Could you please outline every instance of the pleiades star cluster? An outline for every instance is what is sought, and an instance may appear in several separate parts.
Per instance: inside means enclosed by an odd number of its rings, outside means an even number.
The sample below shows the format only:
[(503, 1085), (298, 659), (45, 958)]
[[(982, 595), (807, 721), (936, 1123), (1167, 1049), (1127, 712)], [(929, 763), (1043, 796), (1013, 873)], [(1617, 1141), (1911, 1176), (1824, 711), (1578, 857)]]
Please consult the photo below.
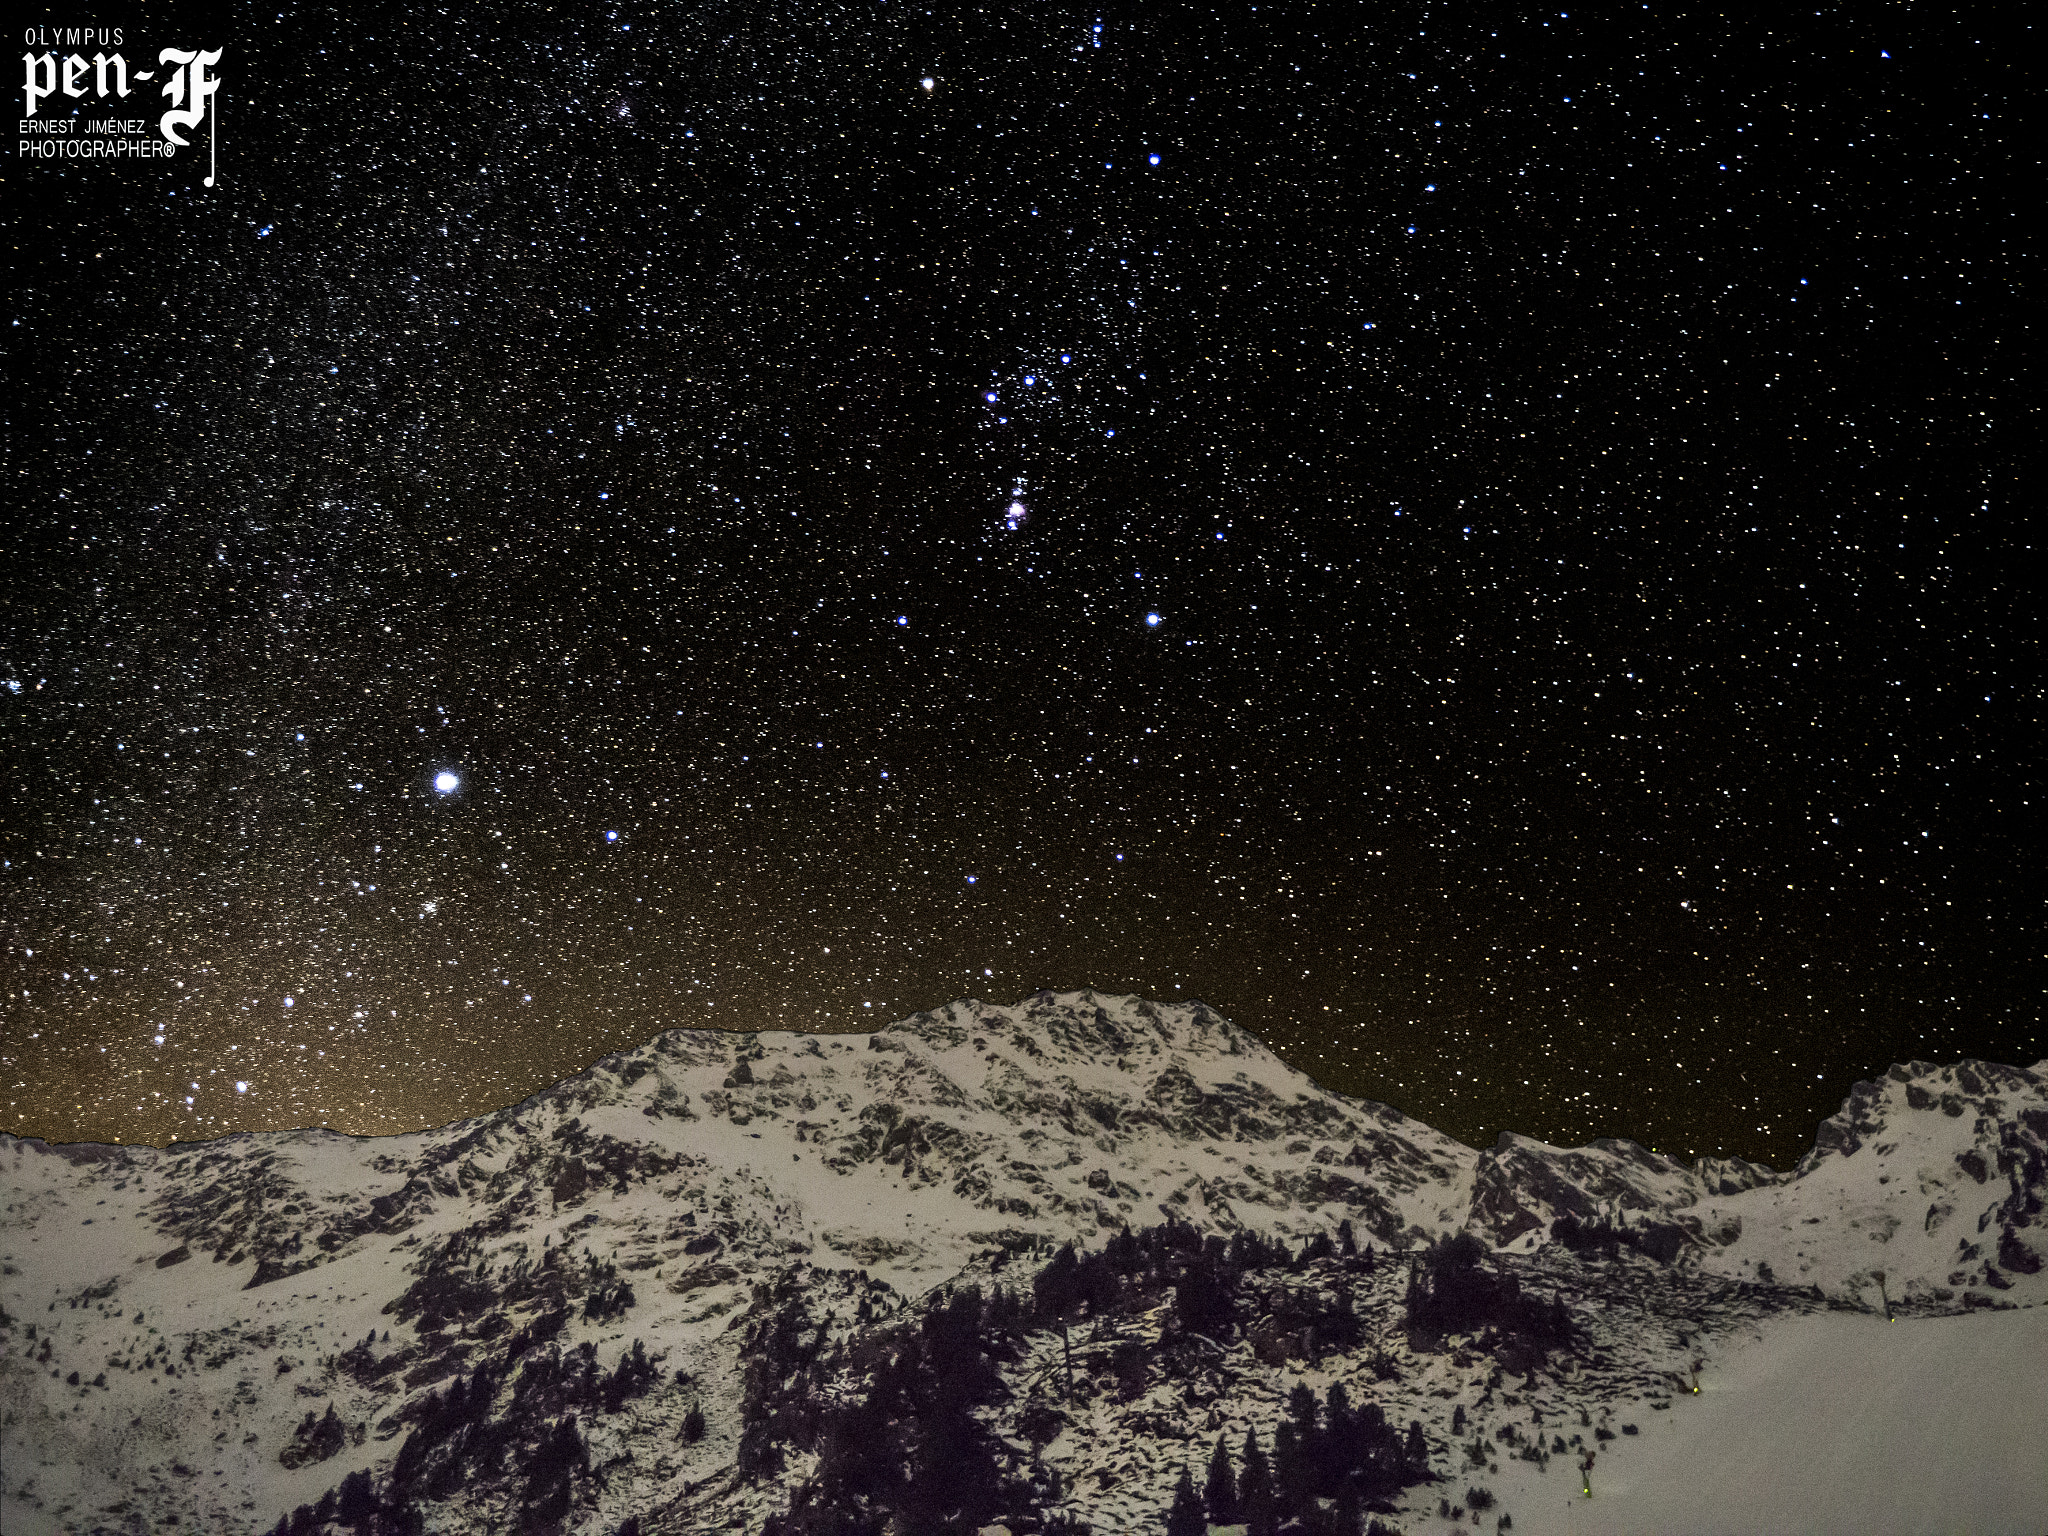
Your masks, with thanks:
[(211, 150), (145, 162), (11, 161), (9, 530), (0, 636), (5, 1125), (50, 1138), (163, 1142), (314, 1123), (386, 1133), (492, 1109), (665, 1028), (861, 1030), (949, 1000), (1081, 987), (1209, 1002), (1328, 1085), (1390, 1102), (1468, 1140), (1610, 1136), (1790, 1164), (1852, 1081), (1905, 1058), (2040, 1059), (2037, 644), (2021, 369), (2034, 188), (2014, 146), (2028, 38), (1986, 12), (1835, 6), (1734, 18), (1670, 9), (1311, 5), (798, 3), (226, 9), (125, 18), (147, 43), (222, 49)]

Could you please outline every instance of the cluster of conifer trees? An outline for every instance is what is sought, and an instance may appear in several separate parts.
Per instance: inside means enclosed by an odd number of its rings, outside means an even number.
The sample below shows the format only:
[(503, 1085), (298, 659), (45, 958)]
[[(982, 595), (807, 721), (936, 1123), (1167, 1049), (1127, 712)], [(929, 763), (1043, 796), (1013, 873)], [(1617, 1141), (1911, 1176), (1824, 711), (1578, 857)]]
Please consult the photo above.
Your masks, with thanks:
[[(791, 1450), (816, 1451), (818, 1466), (763, 1536), (936, 1536), (1027, 1513), (1047, 1532), (1060, 1523), (1042, 1512), (1062, 1501), (1055, 1471), (997, 1445), (977, 1414), (1005, 1393), (999, 1366), (1022, 1358), (1029, 1333), (1057, 1328), (1063, 1344), (1057, 1391), (1019, 1416), (1026, 1439), (1040, 1446), (1065, 1428), (1065, 1405), (1101, 1389), (1134, 1399), (1159, 1375), (1175, 1376), (1216, 1358), (1213, 1346), (1248, 1328), (1255, 1349), (1282, 1342), (1291, 1355), (1354, 1347), (1363, 1335), (1345, 1284), (1291, 1282), (1286, 1276), (1329, 1261), (1367, 1272), (1379, 1263), (1346, 1224), (1295, 1249), (1248, 1231), (1223, 1239), (1174, 1221), (1119, 1233), (1097, 1253), (1062, 1246), (1022, 1290), (960, 1288), (896, 1327), (865, 1330), (834, 1352), (797, 1271), (786, 1274), (748, 1337), (738, 1471), (751, 1480), (778, 1473)], [(652, 1386), (656, 1369), (638, 1340), (605, 1372), (588, 1343), (566, 1353), (544, 1344), (565, 1319), (558, 1311), (514, 1339), (508, 1358), (426, 1398), (382, 1488), (360, 1473), (280, 1522), (272, 1536), (305, 1536), (336, 1520), (369, 1536), (411, 1536), (421, 1528), (419, 1507), (478, 1484), (514, 1483), (520, 1520), (548, 1524), (569, 1512), (574, 1474), (589, 1467), (576, 1413), (613, 1414)], [(1235, 1457), (1219, 1438), (1200, 1494), (1185, 1472), (1167, 1519), (1171, 1536), (1191, 1536), (1205, 1523), (1245, 1523), (1252, 1536), (1360, 1536), (1367, 1509), (1430, 1473), (1420, 1423), (1399, 1434), (1372, 1402), (1354, 1406), (1340, 1383), (1321, 1401), (1299, 1386), (1268, 1451), (1249, 1433)], [(1516, 1279), (1481, 1267), (1484, 1246), (1463, 1233), (1435, 1244), (1412, 1262), (1405, 1306), (1410, 1326), (1445, 1333), (1488, 1329), (1516, 1348), (1547, 1349), (1571, 1337), (1564, 1307), (1523, 1295)], [(1155, 1345), (1117, 1336), (1116, 1320), (1154, 1309), (1164, 1295), (1173, 1300), (1166, 1329)], [(608, 1267), (593, 1263), (586, 1292), (606, 1316), (623, 1284)], [(1074, 1326), (1103, 1319), (1113, 1342), (1095, 1335), (1076, 1372)], [(526, 1356), (502, 1415), (492, 1408), (522, 1355)], [(827, 1393), (853, 1367), (856, 1391)], [(685, 1439), (702, 1435), (702, 1413), (693, 1409)], [(858, 1321), (874, 1320), (864, 1293)]]
[(1225, 1435), (1217, 1438), (1200, 1495), (1185, 1465), (1166, 1518), (1166, 1536), (1202, 1536), (1208, 1524), (1244, 1524), (1250, 1536), (1277, 1536), (1283, 1527), (1299, 1536), (1362, 1536), (1366, 1506), (1428, 1476), (1428, 1448), (1419, 1421), (1411, 1421), (1405, 1438), (1388, 1424), (1378, 1405), (1367, 1402), (1354, 1410), (1343, 1383), (1333, 1383), (1323, 1405), (1306, 1385), (1297, 1385), (1289, 1397), (1287, 1418), (1276, 1428), (1270, 1461), (1251, 1429), (1234, 1464)]
[(972, 1411), (991, 1402), (1000, 1390), (998, 1362), (1015, 1357), (1027, 1315), (1015, 1294), (999, 1291), (986, 1300), (977, 1287), (964, 1287), (886, 1339), (868, 1344), (877, 1353), (858, 1397), (828, 1404), (818, 1387), (839, 1362), (820, 1360), (819, 1340), (799, 1292), (787, 1296), (756, 1338), (748, 1367), (740, 1456), (742, 1475), (760, 1476), (779, 1469), (786, 1448), (816, 1449), (820, 1458), (814, 1476), (795, 1492), (788, 1512), (769, 1521), (763, 1536), (864, 1536), (892, 1526), (905, 1535), (978, 1528), (1029, 1494), (1004, 1478), (993, 1440)]
[(1545, 1301), (1523, 1294), (1518, 1278), (1480, 1267), (1487, 1250), (1475, 1236), (1462, 1232), (1433, 1243), (1412, 1265), (1404, 1304), (1410, 1327), (1438, 1334), (1491, 1332), (1491, 1343), (1539, 1353), (1568, 1344), (1574, 1335), (1568, 1310), (1559, 1300)]
[[(1004, 1516), (1029, 1515), (1046, 1530), (1057, 1529), (1058, 1475), (1042, 1463), (1022, 1467), (991, 1440), (972, 1410), (995, 1403), (1004, 1391), (998, 1366), (1021, 1357), (1026, 1334), (1058, 1328), (1066, 1345), (1054, 1402), (1034, 1401), (1019, 1418), (1024, 1435), (1036, 1445), (1058, 1434), (1067, 1421), (1056, 1401), (1082, 1398), (1101, 1387), (1134, 1398), (1156, 1373), (1177, 1371), (1179, 1336), (1226, 1340), (1255, 1318), (1246, 1280), (1267, 1271), (1298, 1271), (1323, 1260), (1348, 1260), (1367, 1270), (1378, 1262), (1345, 1228), (1312, 1239), (1299, 1251), (1253, 1232), (1207, 1237), (1183, 1223), (1120, 1232), (1096, 1253), (1062, 1246), (1031, 1280), (1029, 1294), (962, 1288), (910, 1324), (856, 1344), (871, 1357), (859, 1394), (827, 1403), (822, 1386), (850, 1362), (824, 1350), (824, 1338), (794, 1282), (750, 1342), (740, 1461), (742, 1474), (757, 1477), (779, 1470), (786, 1449), (815, 1450), (820, 1464), (764, 1536), (867, 1536), (890, 1529), (912, 1536), (973, 1529)], [(1358, 1536), (1367, 1504), (1428, 1474), (1418, 1425), (1404, 1441), (1372, 1403), (1354, 1408), (1340, 1385), (1324, 1405), (1302, 1391), (1275, 1439), (1272, 1460), (1251, 1438), (1239, 1474), (1219, 1445), (1225, 1484), (1210, 1493), (1261, 1532), (1291, 1520), (1303, 1536)], [(1257, 1298), (1256, 1317), (1314, 1337), (1315, 1347), (1349, 1348), (1362, 1334), (1346, 1288), (1269, 1284)], [(1098, 1343), (1077, 1368), (1072, 1337), (1075, 1325), (1149, 1310), (1164, 1293), (1174, 1300), (1168, 1337), (1151, 1349), (1127, 1339), (1106, 1353)]]
[[(1183, 1330), (1219, 1340), (1230, 1338), (1242, 1320), (1244, 1278), (1259, 1272), (1302, 1270), (1322, 1259), (1354, 1258), (1367, 1274), (1377, 1265), (1369, 1246), (1361, 1256), (1348, 1221), (1340, 1225), (1336, 1239), (1321, 1232), (1293, 1253), (1283, 1242), (1243, 1229), (1227, 1240), (1176, 1221), (1138, 1231), (1122, 1230), (1098, 1253), (1081, 1254), (1064, 1245), (1033, 1282), (1033, 1294), (1040, 1319), (1056, 1323), (1077, 1314), (1103, 1316), (1115, 1310), (1121, 1298), (1171, 1289), (1175, 1321)], [(1323, 1347), (1345, 1348), (1356, 1342), (1360, 1332), (1347, 1288), (1338, 1287), (1325, 1297), (1311, 1290), (1262, 1298), (1281, 1325), (1313, 1329)]]
[(413, 1411), (414, 1424), (380, 1488), (364, 1471), (351, 1473), (315, 1505), (303, 1505), (278, 1522), (270, 1536), (309, 1536), (335, 1522), (362, 1536), (416, 1536), (424, 1529), (423, 1506), (455, 1497), (466, 1487), (511, 1481), (523, 1520), (530, 1524), (561, 1520), (571, 1506), (574, 1476), (590, 1469), (576, 1411), (613, 1414), (652, 1388), (658, 1370), (637, 1338), (610, 1371), (597, 1366), (595, 1346), (588, 1342), (566, 1353), (548, 1349), (531, 1354), (513, 1382), (510, 1401), (501, 1413), (493, 1411), (514, 1360), (455, 1379), (445, 1393), (430, 1392)]
[(1684, 1248), (1685, 1231), (1676, 1224), (1647, 1222), (1633, 1227), (1600, 1218), (1583, 1222), (1568, 1213), (1552, 1222), (1551, 1231), (1554, 1238), (1573, 1253), (1582, 1257), (1594, 1254), (1612, 1260), (1625, 1245), (1668, 1266)]

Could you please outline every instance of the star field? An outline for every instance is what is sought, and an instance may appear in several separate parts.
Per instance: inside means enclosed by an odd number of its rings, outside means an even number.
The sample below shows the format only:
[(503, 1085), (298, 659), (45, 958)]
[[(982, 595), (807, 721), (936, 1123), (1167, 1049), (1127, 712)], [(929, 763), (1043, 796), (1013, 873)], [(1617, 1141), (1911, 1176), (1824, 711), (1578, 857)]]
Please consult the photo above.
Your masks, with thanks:
[(2040, 694), (2022, 490), (2016, 52), (1987, 19), (1829, 8), (1752, 23), (1665, 13), (1322, 6), (926, 9), (891, 3), (227, 13), (217, 186), (198, 162), (13, 164), (13, 522), (0, 645), (10, 813), (0, 821), (6, 1125), (22, 1134), (157, 1142), (311, 1123), (384, 1133), (490, 1110), (667, 1027), (859, 1029), (955, 998), (1082, 986), (1208, 1001), (1327, 1084), (1390, 1102), (1462, 1138), (1615, 1136), (1790, 1165), (1853, 1080), (1912, 1057), (2041, 1058), (2034, 788)]

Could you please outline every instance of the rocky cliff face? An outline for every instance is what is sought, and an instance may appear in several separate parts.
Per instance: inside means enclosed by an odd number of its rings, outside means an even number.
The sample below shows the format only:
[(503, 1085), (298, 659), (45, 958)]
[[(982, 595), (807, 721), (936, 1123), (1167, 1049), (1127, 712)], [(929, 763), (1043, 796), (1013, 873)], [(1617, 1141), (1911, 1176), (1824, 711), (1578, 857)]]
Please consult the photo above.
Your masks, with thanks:
[[(1951, 1310), (2046, 1301), (2048, 1090), (2040, 1068), (1911, 1064), (1858, 1088), (1791, 1175), (1723, 1159), (1688, 1167), (1625, 1141), (1562, 1150), (1511, 1134), (1479, 1153), (1390, 1108), (1322, 1090), (1208, 1008), (1081, 992), (999, 1007), (967, 1000), (863, 1036), (670, 1032), (495, 1115), (418, 1134), (369, 1140), (315, 1130), (152, 1148), (60, 1146), (0, 1137), (0, 1420), (7, 1448), (0, 1512), (8, 1532), (157, 1529), (173, 1513), (186, 1529), (260, 1532), (356, 1473), (376, 1484), (457, 1383), (514, 1396), (513, 1368), (552, 1360), (535, 1413), (581, 1411), (589, 1472), (553, 1528), (608, 1532), (643, 1510), (652, 1531), (763, 1521), (787, 1488), (736, 1470), (745, 1357), (769, 1299), (798, 1286), (843, 1341), (916, 1311), (917, 1298), (967, 1276), (992, 1289), (1041, 1265), (1060, 1242), (1099, 1246), (1127, 1226), (1255, 1233), (1299, 1248), (1341, 1226), (1385, 1257), (1469, 1229), (1511, 1268), (1572, 1297), (1587, 1265), (1621, 1266), (1599, 1287), (1690, 1316), (1797, 1302)], [(1379, 1320), (1360, 1362), (1410, 1358), (1411, 1385), (1428, 1373), (1396, 1326), (1395, 1266), (1356, 1272), (1340, 1265), (1288, 1283), (1340, 1289)], [(1252, 1384), (1291, 1358), (1277, 1321), (1256, 1346), (1248, 1323), (1236, 1381)], [(1110, 1482), (1091, 1492), (1066, 1477), (1063, 1508), (1117, 1530)], [(499, 1516), (451, 1497), (431, 1502), (431, 1529), (484, 1531)], [(1204, 1423), (1256, 1422), (1265, 1398), (1211, 1396)], [(1017, 1442), (1091, 1472), (1088, 1435)], [(1165, 1498), (1136, 1474), (1112, 1480), (1116, 1499)], [(1417, 1386), (1387, 1416), (1435, 1414)], [(1362, 1362), (1360, 1391), (1407, 1391)], [(693, 1405), (705, 1416), (701, 1439), (677, 1438)]]

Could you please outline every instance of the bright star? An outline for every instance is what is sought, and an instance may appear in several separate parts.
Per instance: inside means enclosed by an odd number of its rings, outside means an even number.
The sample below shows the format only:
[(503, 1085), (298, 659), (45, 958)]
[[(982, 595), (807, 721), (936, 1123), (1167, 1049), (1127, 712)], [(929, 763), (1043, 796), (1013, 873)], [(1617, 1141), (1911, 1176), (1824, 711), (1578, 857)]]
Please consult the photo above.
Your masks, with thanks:
[(607, 830), (605, 834), (605, 840), (608, 842), (617, 842), (619, 834), (616, 830)]
[(1145, 617), (1145, 621), (1148, 627), (1155, 627), (1162, 622), (1161, 615), (1155, 612), (1150, 612)]
[(460, 782), (458, 775), (451, 771), (443, 771), (435, 777), (434, 786), (438, 792), (445, 794), (453, 793), (459, 786)]

